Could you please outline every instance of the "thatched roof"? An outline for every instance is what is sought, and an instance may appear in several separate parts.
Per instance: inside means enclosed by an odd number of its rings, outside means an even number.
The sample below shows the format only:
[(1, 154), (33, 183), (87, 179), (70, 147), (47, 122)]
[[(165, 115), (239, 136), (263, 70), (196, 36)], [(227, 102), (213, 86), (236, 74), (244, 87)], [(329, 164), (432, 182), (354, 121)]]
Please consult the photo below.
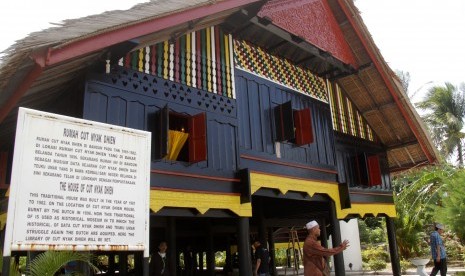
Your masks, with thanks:
[(266, 1), (250, 0), (158, 0), (137, 5), (126, 11), (113, 11), (77, 19), (63, 21), (61, 25), (39, 32), (33, 33), (13, 45), (3, 53), (0, 68), (0, 126), (3, 130), (0, 134), (0, 146), (13, 141), (17, 110), (19, 106), (41, 109), (53, 103), (53, 99), (68, 89), (72, 80), (84, 76), (89, 67), (104, 59), (108, 52), (118, 52), (125, 53), (133, 49), (160, 42), (181, 34), (204, 28), (208, 26), (221, 24), (234, 35), (246, 40), (256, 40), (258, 46), (279, 48), (274, 45), (278, 44), (284, 57), (293, 60), (313, 60), (302, 65), (311, 69), (320, 68), (316, 73), (326, 72), (328, 68), (335, 68), (343, 73), (336, 80), (361, 112), (387, 149), (390, 169), (394, 171), (437, 161), (438, 155), (426, 131), (392, 71), (383, 59), (351, 0), (327, 0), (337, 22), (360, 68), (351, 68), (336, 58), (320, 52), (312, 43), (296, 41), (293, 35), (285, 32), (278, 26), (269, 22), (265, 24), (256, 15)]

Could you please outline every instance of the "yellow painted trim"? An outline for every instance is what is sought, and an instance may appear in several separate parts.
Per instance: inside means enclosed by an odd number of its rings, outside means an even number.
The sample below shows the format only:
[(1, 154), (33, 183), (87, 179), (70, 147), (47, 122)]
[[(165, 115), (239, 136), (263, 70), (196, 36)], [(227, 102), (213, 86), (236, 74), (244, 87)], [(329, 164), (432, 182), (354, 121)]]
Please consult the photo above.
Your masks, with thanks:
[(363, 217), (368, 214), (372, 214), (376, 216), (381, 214), (385, 214), (390, 217), (396, 217), (395, 207), (394, 204), (374, 203), (365, 204), (363, 203), (353, 203), (349, 209), (341, 209), (338, 185), (334, 182), (326, 182), (301, 179), (251, 172), (250, 176), (251, 194), (253, 194), (261, 188), (265, 188), (278, 189), (282, 194), (286, 194), (289, 191), (304, 192), (311, 196), (315, 194), (325, 194), (331, 198), (335, 204), (337, 219), (343, 219), (350, 215), (359, 215)]
[(376, 216), (384, 214), (391, 218), (396, 217), (396, 212), (394, 203), (390, 204), (380, 203), (352, 203), (350, 209), (344, 209), (339, 211), (343, 217), (347, 217), (349, 215), (359, 215), (363, 217), (367, 215), (371, 215)]
[(191, 208), (198, 210), (199, 213), (204, 214), (210, 209), (227, 209), (242, 217), (252, 217), (252, 208), (251, 203), (240, 204), (240, 195), (207, 194), (205, 193), (195, 193), (175, 191), (155, 190), (150, 190), (150, 209), (155, 212), (159, 211), (164, 207)]

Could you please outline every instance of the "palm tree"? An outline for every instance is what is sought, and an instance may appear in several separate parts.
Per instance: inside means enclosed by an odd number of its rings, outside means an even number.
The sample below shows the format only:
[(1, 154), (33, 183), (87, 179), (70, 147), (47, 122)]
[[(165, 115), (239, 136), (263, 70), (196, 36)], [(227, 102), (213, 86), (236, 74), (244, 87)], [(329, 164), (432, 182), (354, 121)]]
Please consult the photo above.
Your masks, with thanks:
[(446, 81), (445, 86), (434, 86), (429, 89), (423, 101), (417, 103), (417, 107), (429, 112), (423, 118), (426, 123), (430, 128), (433, 140), (436, 144), (443, 155), (449, 157), (456, 153), (458, 158), (459, 166), (464, 166), (462, 140), (465, 136), (465, 134), (462, 130), (464, 126), (465, 112), (465, 83), (459, 88)]

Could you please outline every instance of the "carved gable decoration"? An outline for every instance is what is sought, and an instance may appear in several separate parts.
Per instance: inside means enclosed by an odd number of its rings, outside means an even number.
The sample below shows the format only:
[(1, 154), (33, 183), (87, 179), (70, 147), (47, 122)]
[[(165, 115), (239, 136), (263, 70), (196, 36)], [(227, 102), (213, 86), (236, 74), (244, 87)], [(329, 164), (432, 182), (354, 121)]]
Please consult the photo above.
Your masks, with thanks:
[(338, 25), (326, 0), (273, 0), (267, 2), (258, 14), (259, 17), (266, 17), (272, 20), (273, 24), (303, 39), (324, 51), (328, 52), (335, 57), (344, 63), (357, 67), (355, 59)]

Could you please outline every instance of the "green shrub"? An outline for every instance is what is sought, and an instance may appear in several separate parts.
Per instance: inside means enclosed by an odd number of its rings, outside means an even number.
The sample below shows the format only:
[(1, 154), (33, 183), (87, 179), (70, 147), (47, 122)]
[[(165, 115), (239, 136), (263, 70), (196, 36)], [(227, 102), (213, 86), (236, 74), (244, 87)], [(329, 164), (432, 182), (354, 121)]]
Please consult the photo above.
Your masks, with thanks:
[(387, 262), (390, 260), (389, 255), (389, 253), (381, 246), (374, 247), (372, 246), (362, 250), (362, 261), (369, 264), (370, 260), (384, 260), (382, 261)]
[(224, 251), (219, 251), (215, 253), (215, 266), (218, 267), (224, 267), (226, 263), (226, 252)]
[(283, 266), (281, 267), (287, 266), (287, 260), (286, 249), (276, 249), (275, 254), (275, 260), (276, 266)]
[(408, 268), (412, 267), (412, 265), (410, 261), (403, 259), (401, 259), (400, 262), (401, 273), (404, 274), (406, 274)]
[(369, 234), (369, 238), (371, 243), (378, 243), (385, 242), (386, 240), (386, 235), (383, 229), (379, 228), (374, 228), (376, 229), (371, 230)]
[(376, 272), (384, 269), (388, 266), (387, 265), (385, 261), (378, 259), (373, 259), (368, 262), (368, 267), (372, 270)]

